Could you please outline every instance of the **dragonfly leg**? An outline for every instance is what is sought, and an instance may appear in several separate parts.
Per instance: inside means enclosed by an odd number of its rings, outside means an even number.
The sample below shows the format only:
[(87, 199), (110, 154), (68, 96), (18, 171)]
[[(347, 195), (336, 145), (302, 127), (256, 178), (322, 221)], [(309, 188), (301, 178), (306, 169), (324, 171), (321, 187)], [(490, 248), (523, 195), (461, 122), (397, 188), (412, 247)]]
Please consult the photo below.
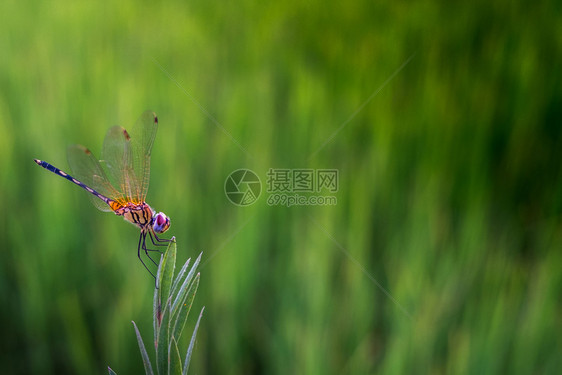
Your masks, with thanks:
[[(156, 279), (155, 275), (151, 272), (144, 262), (141, 257), (141, 251), (140, 253), (141, 247), (141, 243), (142, 245), (143, 250), (144, 249), (148, 256), (148, 253), (146, 252), (145, 243), (146, 234), (141, 232), (141, 234), (139, 238), (138, 249), (138, 257), (141, 262), (145, 268), (155, 280), (157, 280)], [(152, 260), (150, 257), (149, 258)]]
[(173, 242), (176, 240), (172, 239), (169, 239), (159, 238), (156, 234), (155, 232), (154, 234), (154, 238), (155, 236), (156, 241), (161, 242)]
[(142, 248), (144, 251), (147, 257), (157, 266), (158, 266), (158, 262), (157, 264), (151, 257), (149, 253), (149, 251), (152, 252), (157, 252), (161, 254), (162, 254), (162, 252), (158, 250), (154, 249), (150, 249), (146, 247), (146, 234), (147, 234), (146, 232), (141, 234), (142, 238)]
[[(158, 238), (154, 232), (154, 237), (153, 236), (153, 232), (151, 231), (148, 232), (148, 233), (153, 244), (153, 245), (158, 246), (167, 246), (167, 244), (165, 243), (156, 243), (159, 242), (171, 242), (171, 240), (161, 239)], [(153, 240), (155, 239), (153, 238), (156, 237), (157, 241)]]
[(157, 242), (172, 242), (172, 240), (158, 238), (154, 232), (154, 239), (153, 236), (152, 230), (147, 232), (143, 232), (142, 231), (139, 239), (138, 250), (138, 257), (143, 265), (152, 276), (152, 277), (156, 279), (155, 275), (151, 272), (144, 262), (141, 257), (141, 248), (145, 253), (146, 255), (157, 267), (158, 265), (150, 255), (149, 252), (157, 252), (162, 254), (162, 251), (155, 249), (151, 249), (147, 248), (146, 243), (146, 237), (147, 233), (150, 237), (152, 243), (156, 246), (168, 246), (165, 244), (155, 242), (155, 237)]

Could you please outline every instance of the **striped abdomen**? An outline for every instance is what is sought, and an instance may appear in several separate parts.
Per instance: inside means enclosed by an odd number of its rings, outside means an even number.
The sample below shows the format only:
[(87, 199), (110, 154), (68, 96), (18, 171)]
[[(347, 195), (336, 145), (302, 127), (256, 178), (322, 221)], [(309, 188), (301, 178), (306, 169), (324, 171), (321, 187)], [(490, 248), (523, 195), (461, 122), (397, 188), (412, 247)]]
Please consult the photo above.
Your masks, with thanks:
[(120, 207), (121, 207), (117, 202), (108, 198), (94, 190), (78, 180), (74, 178), (65, 172), (46, 162), (38, 159), (34, 159), (35, 162), (42, 167), (68, 180), (84, 189), (99, 198), (103, 201), (110, 206), (110, 208), (114, 211)]

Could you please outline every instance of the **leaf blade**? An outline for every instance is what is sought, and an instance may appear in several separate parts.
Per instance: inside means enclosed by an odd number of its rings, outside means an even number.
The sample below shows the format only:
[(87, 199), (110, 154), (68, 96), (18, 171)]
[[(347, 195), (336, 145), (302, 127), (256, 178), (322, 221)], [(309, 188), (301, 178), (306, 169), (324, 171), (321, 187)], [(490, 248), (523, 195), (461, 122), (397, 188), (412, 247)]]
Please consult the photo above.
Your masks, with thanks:
[(161, 257), (157, 274), (157, 283), (154, 294), (153, 307), (153, 318), (154, 338), (155, 346), (158, 341), (159, 332), (162, 319), (162, 305), (165, 305), (167, 300), (169, 299), (170, 287), (175, 267), (177, 246), (176, 245), (175, 237), (172, 237), (172, 242), (170, 242), (165, 253)]
[(176, 315), (175, 315), (172, 334), (179, 340), (188, 318), (189, 314), (191, 308), (199, 285), (200, 277), (200, 273), (198, 273), (189, 287), (177, 309)]
[(173, 241), (169, 243), (168, 247), (164, 255), (162, 270), (161, 284), (160, 282), (159, 287), (161, 290), (161, 295), (164, 299), (160, 302), (169, 300), (174, 271), (175, 269), (177, 247), (176, 245), (175, 238), (172, 238)]
[(174, 295), (176, 290), (182, 279), (188, 267), (191, 260), (191, 258), (189, 258), (184, 264), (180, 270), (173, 283), (172, 288), (171, 295)]
[(169, 370), (168, 351), (169, 346), (170, 318), (170, 310), (171, 304), (168, 302), (163, 310), (161, 324), (156, 344), (157, 358), (157, 372), (160, 374), (168, 374)]
[(157, 272), (156, 279), (155, 283), (156, 283), (154, 292), (153, 301), (153, 324), (154, 338), (153, 342), (156, 350), (156, 345), (159, 331), (161, 315), (161, 306), (160, 302), (161, 298), (160, 295), (161, 291), (158, 285), (159, 281), (161, 277), (161, 271), (163, 263), (163, 255), (160, 256), (159, 266)]
[(169, 369), (169, 374), (176, 375), (181, 375), (182, 373), (181, 357), (179, 351), (176, 339), (172, 336), (170, 343), (169, 350), (168, 348), (170, 366)]
[(192, 266), (190, 270), (180, 288), (180, 290), (176, 295), (172, 306), (174, 310), (177, 308), (177, 305), (182, 296), (181, 295), (182, 290), (186, 290), (185, 289), (190, 283), (200, 262), (202, 255), (202, 251)]
[(148, 375), (153, 375), (153, 372), (149, 357), (147, 352), (143, 341), (137, 326), (135, 322), (133, 321), (132, 321), (135, 331), (139, 347), (143, 361), (145, 372)]
[(203, 307), (201, 311), (193, 332), (188, 349), (186, 355), (184, 365), (182, 372), (183, 375), (187, 375), (187, 372), (189, 368), (190, 363), (194, 345), (199, 326), (205, 307)]

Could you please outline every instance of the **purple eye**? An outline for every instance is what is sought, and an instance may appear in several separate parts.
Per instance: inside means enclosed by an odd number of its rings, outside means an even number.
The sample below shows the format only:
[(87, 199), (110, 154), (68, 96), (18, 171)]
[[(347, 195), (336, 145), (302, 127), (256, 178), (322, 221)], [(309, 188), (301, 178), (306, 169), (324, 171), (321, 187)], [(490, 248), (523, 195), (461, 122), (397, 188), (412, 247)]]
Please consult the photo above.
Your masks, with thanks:
[(164, 224), (166, 220), (165, 219), (163, 216), (164, 215), (157, 215), (156, 221), (158, 226), (160, 226)]
[(154, 219), (153, 228), (156, 233), (162, 233), (168, 230), (168, 229), (170, 225), (170, 220), (164, 213), (160, 212), (155, 215)]

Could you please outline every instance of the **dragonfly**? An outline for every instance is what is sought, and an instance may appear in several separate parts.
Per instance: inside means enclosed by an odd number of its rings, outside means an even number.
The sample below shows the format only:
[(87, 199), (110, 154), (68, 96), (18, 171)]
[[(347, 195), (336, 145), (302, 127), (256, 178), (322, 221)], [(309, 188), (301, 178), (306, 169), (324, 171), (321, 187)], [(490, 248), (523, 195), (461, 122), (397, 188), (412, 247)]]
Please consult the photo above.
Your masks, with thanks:
[(97, 159), (90, 150), (81, 145), (70, 145), (67, 150), (67, 157), (73, 176), (67, 173), (43, 160), (34, 159), (35, 163), (49, 171), (58, 175), (77, 185), (90, 193), (90, 197), (95, 207), (102, 211), (112, 212), (121, 217), (141, 229), (137, 250), (137, 256), (149, 273), (154, 276), (141, 257), (141, 249), (156, 266), (155, 261), (149, 256), (149, 251), (159, 251), (147, 248), (147, 235), (154, 246), (164, 246), (175, 239), (158, 238), (158, 234), (166, 232), (170, 226), (170, 219), (162, 212), (157, 213), (145, 200), (149, 184), (151, 152), (158, 126), (158, 120), (155, 112), (147, 111), (142, 114), (133, 127), (130, 134), (122, 126), (114, 126), (109, 129), (105, 137), (102, 149), (101, 160)]

